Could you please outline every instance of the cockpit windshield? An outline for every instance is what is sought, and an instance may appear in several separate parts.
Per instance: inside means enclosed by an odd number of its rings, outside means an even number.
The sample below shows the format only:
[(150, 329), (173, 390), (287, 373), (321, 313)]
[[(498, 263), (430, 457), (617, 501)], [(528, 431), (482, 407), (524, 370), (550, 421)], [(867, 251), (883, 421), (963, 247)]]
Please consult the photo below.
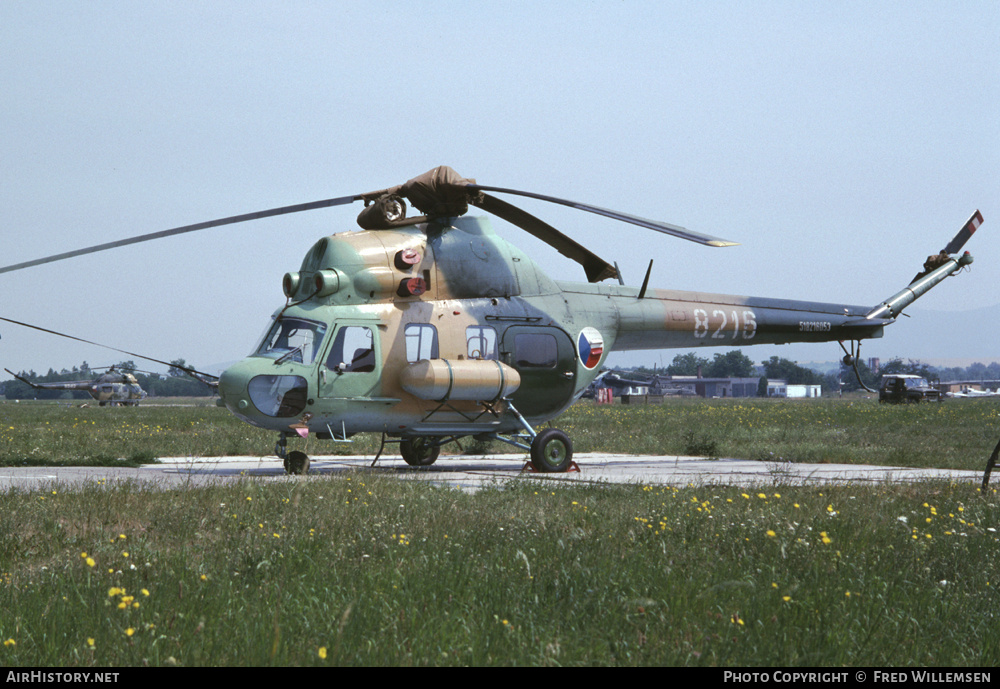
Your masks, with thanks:
[(293, 317), (278, 317), (268, 331), (253, 356), (272, 358), (278, 361), (292, 361), (305, 364), (311, 364), (318, 354), (326, 332), (326, 324)]

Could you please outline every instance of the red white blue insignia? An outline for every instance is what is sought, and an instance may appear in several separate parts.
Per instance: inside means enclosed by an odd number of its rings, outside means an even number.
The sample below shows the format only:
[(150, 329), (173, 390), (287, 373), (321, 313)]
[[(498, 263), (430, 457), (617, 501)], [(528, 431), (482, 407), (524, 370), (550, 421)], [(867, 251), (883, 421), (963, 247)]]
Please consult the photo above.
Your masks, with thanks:
[(589, 369), (593, 369), (600, 363), (604, 350), (604, 343), (603, 338), (599, 331), (592, 327), (586, 327), (579, 333), (577, 344), (580, 359), (584, 366)]

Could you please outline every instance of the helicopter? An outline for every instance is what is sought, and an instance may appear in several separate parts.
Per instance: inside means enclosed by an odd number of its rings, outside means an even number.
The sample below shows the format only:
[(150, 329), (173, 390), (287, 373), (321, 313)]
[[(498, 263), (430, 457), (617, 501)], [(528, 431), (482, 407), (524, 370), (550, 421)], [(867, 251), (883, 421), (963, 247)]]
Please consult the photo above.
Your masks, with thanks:
[(35, 383), (4, 368), (4, 370), (18, 380), (35, 389), (83, 391), (87, 393), (102, 406), (138, 406), (139, 401), (147, 397), (146, 391), (142, 389), (135, 376), (130, 371), (117, 371), (115, 366), (110, 366), (107, 372), (92, 380), (42, 383)]
[[(0, 273), (187, 232), (319, 208), (364, 202), (357, 221), (363, 231), (345, 231), (321, 238), (307, 252), (298, 270), (287, 272), (281, 281), (286, 303), (273, 313), (265, 334), (249, 356), (223, 371), (217, 382), (222, 404), (246, 423), (278, 433), (275, 451), (289, 474), (308, 473), (310, 459), (304, 452), (287, 451), (287, 440), (295, 435), (342, 442), (361, 432), (375, 432), (398, 444), (401, 457), (411, 466), (431, 466), (444, 445), (465, 438), (500, 440), (529, 452), (531, 468), (541, 472), (565, 472), (572, 466), (573, 440), (559, 428), (536, 429), (574, 404), (600, 373), (610, 351), (839, 341), (846, 363), (856, 365), (863, 339), (876, 338), (917, 298), (973, 261), (970, 253), (958, 253), (984, 220), (978, 209), (949, 244), (900, 292), (872, 306), (650, 289), (651, 261), (640, 288), (622, 285), (617, 267), (541, 220), (489, 192), (521, 196), (563, 205), (717, 248), (736, 243), (678, 226), (533, 192), (481, 185), (442, 165), (395, 187), (219, 219), (133, 237), (0, 268)], [(471, 205), (535, 235), (584, 268), (587, 283), (552, 280), (528, 254), (496, 235), (488, 218), (467, 215)], [(407, 216), (407, 202), (421, 214)]]

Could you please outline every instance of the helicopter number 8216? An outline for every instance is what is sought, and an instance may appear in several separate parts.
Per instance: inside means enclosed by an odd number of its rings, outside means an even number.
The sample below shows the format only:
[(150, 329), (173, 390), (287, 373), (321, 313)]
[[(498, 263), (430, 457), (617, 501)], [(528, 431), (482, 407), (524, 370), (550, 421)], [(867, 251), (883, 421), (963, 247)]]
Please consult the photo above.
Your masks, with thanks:
[[(487, 192), (513, 194), (561, 204), (711, 246), (731, 246), (731, 242), (673, 225), (531, 192), (480, 185), (443, 165), (396, 187), (189, 225), (1, 268), (0, 273), (157, 238), (265, 217), (364, 201), (358, 223), (365, 231), (346, 231), (320, 239), (306, 254), (299, 269), (284, 275), (282, 287), (287, 302), (273, 314), (270, 327), (252, 354), (223, 372), (217, 384), (224, 406), (247, 423), (279, 433), (275, 450), (289, 473), (308, 472), (309, 457), (285, 449), (293, 434), (342, 441), (359, 432), (377, 432), (399, 443), (400, 454), (410, 465), (427, 466), (437, 459), (441, 446), (464, 437), (501, 440), (529, 451), (533, 469), (545, 472), (566, 471), (574, 453), (569, 435), (555, 428), (534, 430), (569, 407), (598, 375), (609, 351), (804, 342), (850, 342), (844, 362), (856, 361), (855, 342), (879, 336), (914, 299), (973, 261), (961, 248), (983, 221), (977, 210), (952, 241), (900, 292), (874, 306), (648, 289), (651, 265), (640, 288), (603, 282), (618, 277), (616, 267), (536, 217)], [(538, 237), (583, 266), (588, 282), (553, 281), (528, 255), (494, 233), (487, 218), (466, 215), (471, 204)], [(423, 215), (407, 217), (407, 201)]]

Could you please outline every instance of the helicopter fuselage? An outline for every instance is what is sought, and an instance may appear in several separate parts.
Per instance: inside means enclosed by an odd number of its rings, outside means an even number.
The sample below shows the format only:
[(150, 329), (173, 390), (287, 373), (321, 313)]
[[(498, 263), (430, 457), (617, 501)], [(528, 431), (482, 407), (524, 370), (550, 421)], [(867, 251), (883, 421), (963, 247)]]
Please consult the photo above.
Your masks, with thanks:
[(598, 375), (609, 351), (832, 341), (880, 337), (888, 318), (865, 319), (872, 307), (666, 290), (641, 290), (623, 285), (558, 282), (550, 279), (530, 257), (495, 234), (485, 218), (464, 216), (400, 229), (342, 233), (320, 240), (307, 254), (298, 273), (286, 274), (283, 287), (289, 303), (274, 313), (270, 327), (253, 354), (222, 373), (219, 394), (230, 411), (252, 425), (284, 432), (315, 433), (322, 438), (344, 438), (358, 432), (377, 431), (404, 437), (511, 432), (523, 423), (518, 414), (532, 424), (554, 418), (576, 400)]

